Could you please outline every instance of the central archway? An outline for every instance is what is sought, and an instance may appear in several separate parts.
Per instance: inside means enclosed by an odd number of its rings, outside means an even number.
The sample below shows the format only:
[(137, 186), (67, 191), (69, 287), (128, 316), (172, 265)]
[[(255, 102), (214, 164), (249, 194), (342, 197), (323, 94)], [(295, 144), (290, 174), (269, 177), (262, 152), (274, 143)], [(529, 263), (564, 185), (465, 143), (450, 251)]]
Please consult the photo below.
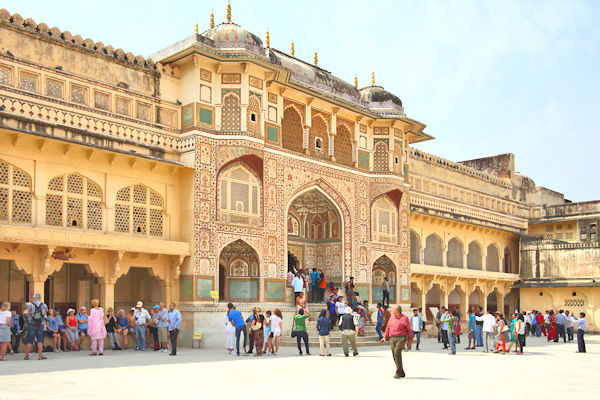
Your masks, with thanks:
[(258, 253), (248, 244), (242, 240), (237, 240), (224, 247), (219, 256), (219, 268), (224, 278), (225, 285), (224, 286), (225, 297), (229, 300), (242, 301), (257, 301), (259, 298), (259, 288), (260, 264)]
[(390, 290), (390, 294), (389, 303), (396, 303), (396, 266), (392, 260), (386, 255), (383, 255), (374, 262), (372, 272), (372, 302), (376, 303), (383, 300), (383, 286), (384, 278), (387, 277), (388, 279)]
[[(292, 201), (287, 211), (287, 232), (288, 270), (317, 269), (323, 271), (328, 282), (333, 282), (338, 284), (343, 281), (343, 261), (342, 220), (339, 210), (329, 198), (320, 189), (314, 188), (303, 192)], [(294, 259), (294, 263), (290, 263), (290, 259)]]

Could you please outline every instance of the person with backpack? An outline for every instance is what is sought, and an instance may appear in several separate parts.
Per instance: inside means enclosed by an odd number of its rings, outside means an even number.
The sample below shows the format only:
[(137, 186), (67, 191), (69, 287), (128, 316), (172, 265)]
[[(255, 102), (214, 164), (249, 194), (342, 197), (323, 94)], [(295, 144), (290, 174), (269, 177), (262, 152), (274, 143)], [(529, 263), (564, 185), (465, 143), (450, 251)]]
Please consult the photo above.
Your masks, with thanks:
[(457, 315), (456, 311), (447, 311), (446, 316), (441, 320), (446, 323), (448, 327), (447, 331), (447, 335), (450, 346), (450, 355), (456, 355), (456, 339), (455, 341), (456, 336), (460, 334), (460, 324)]
[(48, 359), (42, 353), (44, 336), (45, 322), (44, 322), (48, 313), (48, 308), (41, 300), (41, 295), (37, 293), (33, 295), (33, 302), (29, 305), (28, 310), (29, 317), (28, 321), (26, 347), (24, 360), (29, 360), (32, 346), (35, 340), (37, 340), (37, 345), (38, 359), (41, 360)]

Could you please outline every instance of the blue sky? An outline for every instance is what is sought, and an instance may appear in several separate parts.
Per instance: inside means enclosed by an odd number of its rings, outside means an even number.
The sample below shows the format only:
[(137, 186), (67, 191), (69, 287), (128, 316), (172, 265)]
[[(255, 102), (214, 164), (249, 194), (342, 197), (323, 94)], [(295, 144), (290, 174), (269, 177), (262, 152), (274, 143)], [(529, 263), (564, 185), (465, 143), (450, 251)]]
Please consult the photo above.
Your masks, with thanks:
[[(428, 125), (426, 131), (437, 139), (415, 146), (425, 151), (456, 161), (510, 152), (516, 154), (516, 170), (529, 176), (538, 184), (565, 193), (566, 198), (576, 201), (600, 199), (600, 140), (598, 136), (600, 121), (600, 26), (600, 1), (428, 1), (424, 0), (406, 1), (286, 1), (232, 0), (233, 20), (264, 39), (266, 29), (270, 30), (272, 47), (288, 52), (291, 40), (295, 40), (296, 56), (312, 63), (314, 50), (318, 50), (320, 66), (351, 83), (357, 74), (360, 86), (369, 84), (371, 71), (376, 73), (376, 83), (402, 98), (407, 115)], [(192, 34), (195, 21), (199, 22), (201, 32), (208, 28), (210, 11), (214, 10), (217, 24), (225, 20), (226, 1), (95, 1), (61, 2), (9, 0), (0, 5), (9, 11), (106, 44), (146, 56)]]

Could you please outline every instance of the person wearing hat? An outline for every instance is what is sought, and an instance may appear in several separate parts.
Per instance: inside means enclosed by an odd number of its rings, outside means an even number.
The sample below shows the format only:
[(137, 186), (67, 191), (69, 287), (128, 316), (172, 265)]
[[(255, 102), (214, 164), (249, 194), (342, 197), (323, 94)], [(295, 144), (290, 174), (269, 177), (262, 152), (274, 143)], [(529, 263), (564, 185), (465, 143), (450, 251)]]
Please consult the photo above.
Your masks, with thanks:
[(77, 318), (75, 315), (75, 311), (72, 307), (67, 310), (66, 324), (67, 328), (67, 332), (73, 344), (73, 348), (75, 351), (79, 351), (79, 346), (78, 325)]
[(339, 320), (339, 324), (342, 335), (342, 343), (344, 354), (347, 358), (349, 355), (349, 347), (348, 340), (352, 346), (353, 352), (353, 356), (359, 355), (356, 342), (356, 328), (358, 324), (359, 316), (355, 311), (354, 313), (351, 307), (347, 306), (344, 313)]
[(146, 309), (144, 309), (142, 301), (137, 301), (136, 308), (133, 314), (133, 318), (135, 327), (136, 349), (137, 350), (145, 351), (146, 345), (146, 328), (149, 322), (152, 322), (152, 318)]
[(25, 355), (24, 359), (28, 361), (30, 353), (35, 338), (37, 342), (38, 359), (41, 360), (48, 358), (42, 354), (44, 334), (45, 324), (44, 322), (48, 313), (48, 308), (41, 300), (41, 295), (37, 293), (33, 295), (33, 302), (29, 304), (27, 311), (29, 316), (28, 321), (28, 333), (27, 335)]

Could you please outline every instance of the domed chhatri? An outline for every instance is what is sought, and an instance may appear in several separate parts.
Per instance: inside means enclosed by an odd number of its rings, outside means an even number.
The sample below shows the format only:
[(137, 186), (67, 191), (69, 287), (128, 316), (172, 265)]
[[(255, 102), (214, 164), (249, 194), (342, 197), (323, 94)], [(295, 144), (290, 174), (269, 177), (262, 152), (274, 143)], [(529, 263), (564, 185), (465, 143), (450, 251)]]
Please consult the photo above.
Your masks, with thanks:
[(201, 35), (217, 42), (238, 42), (247, 43), (261, 47), (263, 47), (262, 39), (238, 25), (230, 22), (220, 24), (213, 28), (203, 33)]
[(369, 104), (369, 108), (380, 110), (393, 110), (404, 114), (404, 111), (401, 99), (395, 95), (387, 91), (381, 86), (372, 85), (367, 87), (360, 89), (362, 99)]

